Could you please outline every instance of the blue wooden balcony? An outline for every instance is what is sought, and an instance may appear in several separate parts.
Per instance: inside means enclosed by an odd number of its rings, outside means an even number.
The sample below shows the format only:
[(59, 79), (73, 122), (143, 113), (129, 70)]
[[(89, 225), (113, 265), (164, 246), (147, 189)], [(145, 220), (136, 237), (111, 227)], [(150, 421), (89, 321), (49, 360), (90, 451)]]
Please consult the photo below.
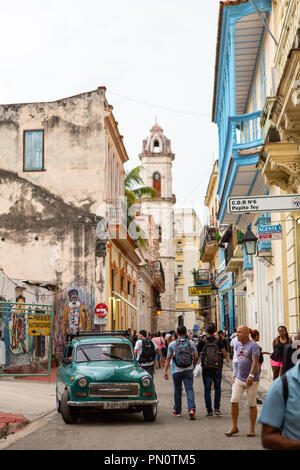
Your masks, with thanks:
[(218, 217), (221, 223), (236, 223), (238, 216), (231, 214), (226, 214), (227, 210), (227, 201), (230, 196), (250, 195), (256, 180), (258, 173), (257, 165), (259, 154), (259, 149), (263, 142), (262, 129), (260, 125), (260, 119), (263, 111), (256, 111), (252, 113), (232, 116), (228, 116), (224, 143), (220, 137), (220, 167), (218, 192), (220, 199), (220, 208)]

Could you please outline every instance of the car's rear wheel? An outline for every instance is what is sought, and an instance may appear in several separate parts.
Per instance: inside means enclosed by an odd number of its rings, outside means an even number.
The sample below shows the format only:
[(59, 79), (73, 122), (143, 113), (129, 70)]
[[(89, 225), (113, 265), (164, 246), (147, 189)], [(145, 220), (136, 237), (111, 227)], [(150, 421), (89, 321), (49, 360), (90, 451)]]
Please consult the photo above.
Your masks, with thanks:
[(69, 399), (69, 394), (67, 390), (65, 390), (61, 398), (61, 402), (60, 406), (62, 417), (63, 419), (66, 424), (72, 424), (76, 423), (79, 414), (79, 410), (68, 405), (67, 406), (67, 402)]
[(148, 405), (143, 407), (143, 413), (144, 421), (147, 422), (155, 421), (155, 420), (157, 416), (157, 408), (158, 410), (157, 404), (152, 404), (154, 405)]

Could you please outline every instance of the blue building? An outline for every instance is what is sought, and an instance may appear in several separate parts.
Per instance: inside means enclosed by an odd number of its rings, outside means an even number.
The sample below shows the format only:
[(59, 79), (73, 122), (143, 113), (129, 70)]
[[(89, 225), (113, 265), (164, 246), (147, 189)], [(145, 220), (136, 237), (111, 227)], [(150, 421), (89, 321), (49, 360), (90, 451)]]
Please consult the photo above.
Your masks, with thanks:
[(219, 207), (218, 219), (221, 226), (227, 227), (220, 241), (220, 262), (219, 273), (216, 281), (219, 288), (221, 327), (227, 326), (230, 332), (236, 327), (236, 321), (234, 295), (236, 263), (234, 267), (232, 260), (234, 250), (239, 253), (235, 259), (243, 271), (249, 272), (253, 269), (251, 260), (243, 252), (241, 246), (233, 246), (232, 252), (228, 249), (235, 229), (245, 232), (248, 224), (252, 222), (249, 215), (230, 214), (227, 208), (228, 198), (232, 196), (246, 196), (266, 194), (268, 190), (263, 177), (257, 166), (260, 151), (264, 142), (260, 121), (267, 93), (266, 84), (266, 54), (264, 48), (264, 37), (268, 34), (266, 21), (272, 5), (271, 0), (238, 0), (220, 2), (218, 34), (217, 41), (212, 121), (218, 125), (219, 147), (219, 164), (218, 185)]

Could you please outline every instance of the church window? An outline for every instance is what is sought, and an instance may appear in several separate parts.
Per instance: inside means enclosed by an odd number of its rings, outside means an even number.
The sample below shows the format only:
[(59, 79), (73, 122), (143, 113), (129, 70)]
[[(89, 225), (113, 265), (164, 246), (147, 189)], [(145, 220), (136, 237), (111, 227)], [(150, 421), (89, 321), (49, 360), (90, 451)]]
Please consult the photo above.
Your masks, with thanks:
[(160, 152), (160, 142), (158, 140), (154, 140), (153, 146), (154, 150), (154, 152)]
[(183, 253), (182, 243), (180, 240), (177, 244), (177, 253)]
[(162, 241), (162, 230), (161, 226), (158, 227), (159, 237), (159, 243), (163, 242)]
[(161, 196), (161, 176), (159, 172), (155, 172), (153, 175), (153, 188), (155, 189), (159, 196)]

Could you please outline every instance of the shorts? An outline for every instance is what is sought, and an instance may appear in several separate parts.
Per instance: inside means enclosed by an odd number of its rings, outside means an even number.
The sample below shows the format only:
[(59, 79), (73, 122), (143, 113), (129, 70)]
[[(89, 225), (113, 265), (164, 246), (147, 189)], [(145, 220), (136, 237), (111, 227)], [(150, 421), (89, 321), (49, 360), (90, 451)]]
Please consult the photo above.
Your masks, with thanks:
[(247, 394), (248, 402), (249, 407), (253, 407), (256, 406), (257, 393), (258, 389), (259, 382), (257, 381), (252, 383), (254, 384), (248, 387), (246, 383), (236, 378), (235, 377), (235, 382), (233, 383), (232, 390), (231, 403), (239, 403), (245, 390), (247, 390)]
[(283, 362), (282, 361), (278, 361), (278, 362), (271, 359), (270, 360), (271, 366), (274, 367), (281, 367), (283, 366)]

